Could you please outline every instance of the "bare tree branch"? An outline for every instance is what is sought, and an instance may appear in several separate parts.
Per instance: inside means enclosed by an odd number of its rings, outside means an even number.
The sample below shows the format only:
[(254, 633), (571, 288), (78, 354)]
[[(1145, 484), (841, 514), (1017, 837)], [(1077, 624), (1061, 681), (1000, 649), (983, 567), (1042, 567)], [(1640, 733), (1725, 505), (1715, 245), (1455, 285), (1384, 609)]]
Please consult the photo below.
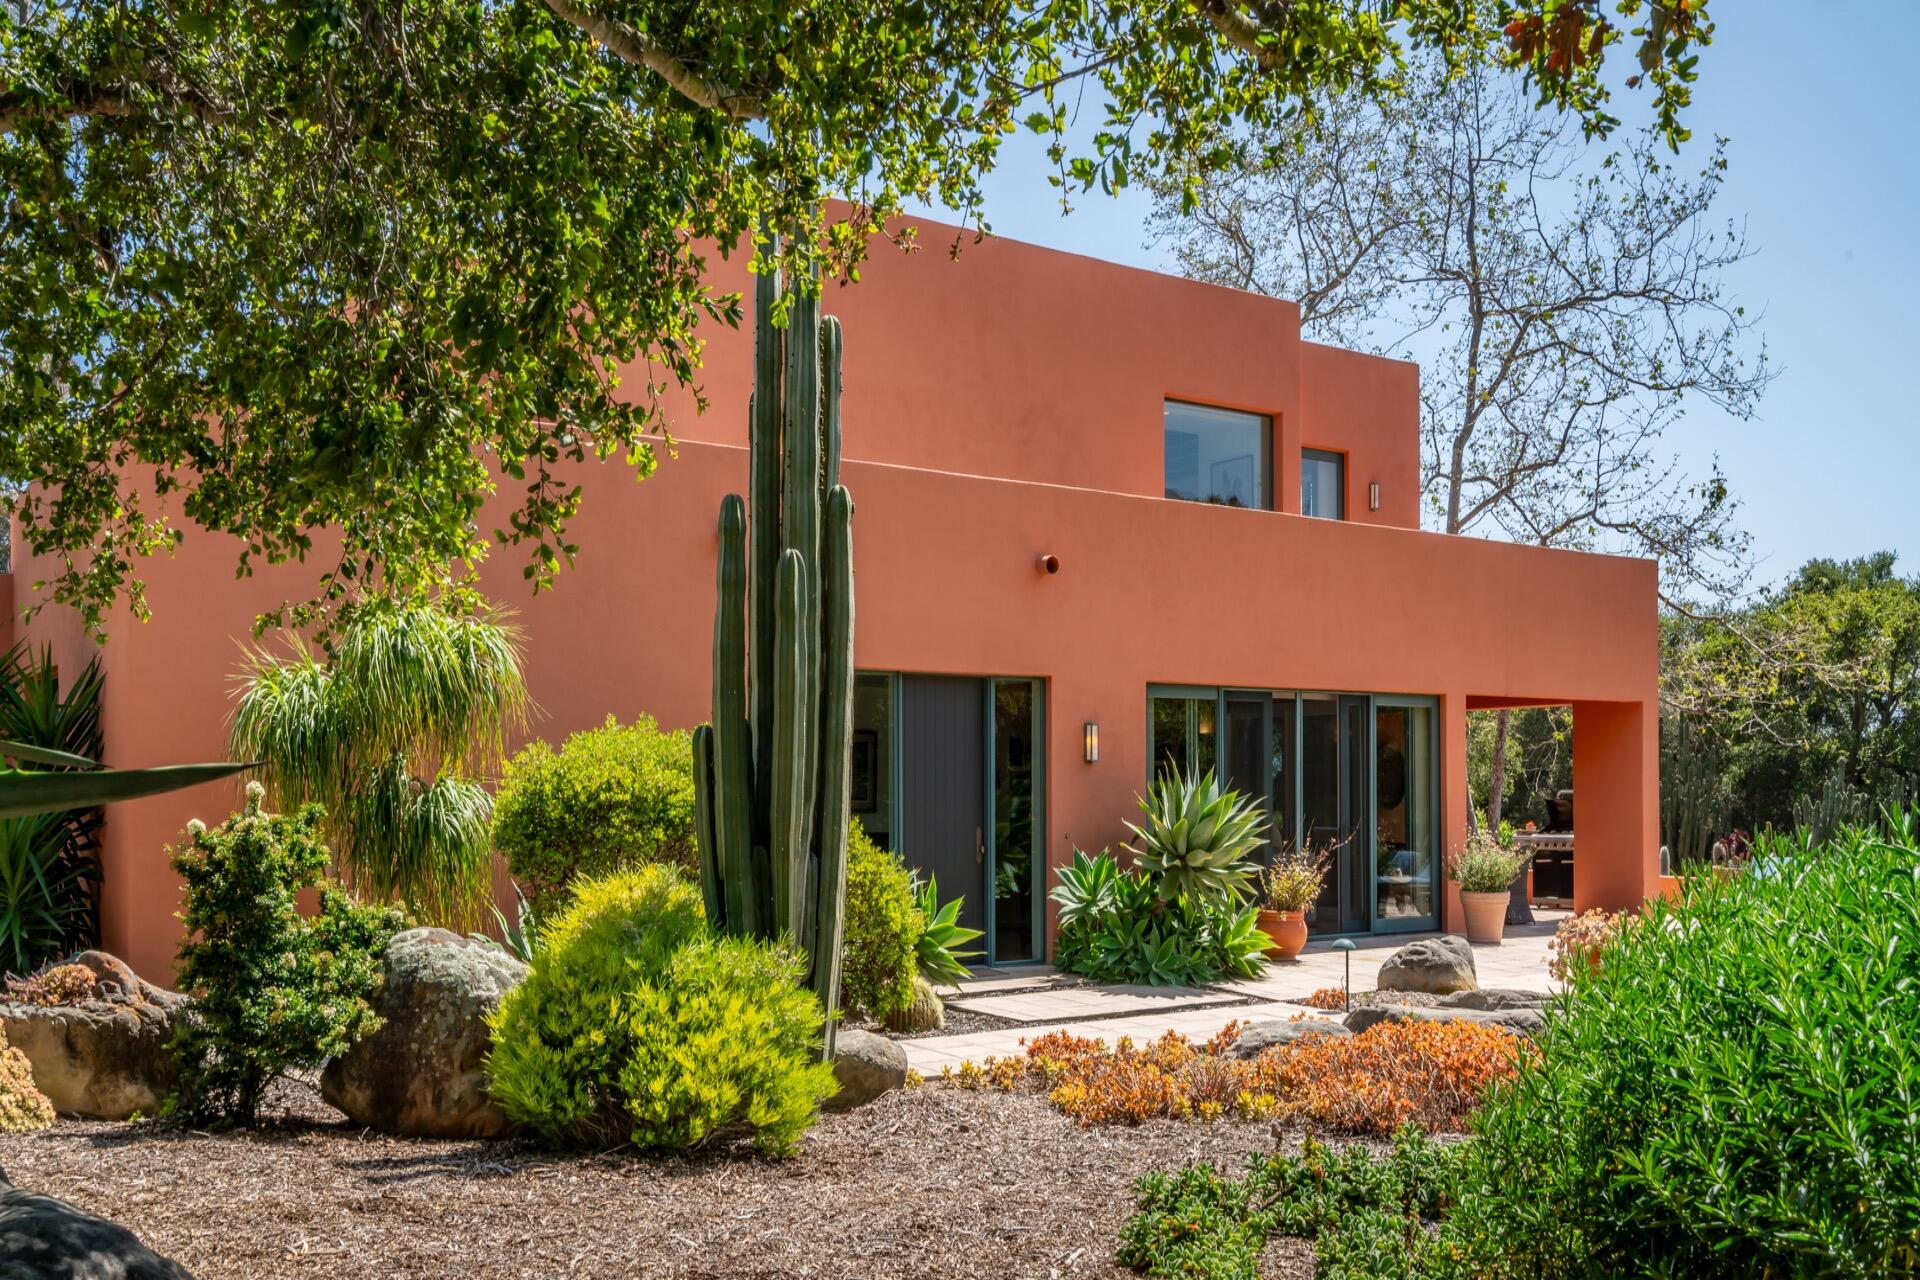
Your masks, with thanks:
[(765, 106), (757, 96), (736, 91), (701, 74), (691, 62), (669, 51), (645, 33), (615, 18), (590, 12), (566, 0), (544, 0), (549, 10), (595, 40), (618, 58), (653, 70), (676, 92), (691, 103), (738, 120), (757, 120), (765, 118)]

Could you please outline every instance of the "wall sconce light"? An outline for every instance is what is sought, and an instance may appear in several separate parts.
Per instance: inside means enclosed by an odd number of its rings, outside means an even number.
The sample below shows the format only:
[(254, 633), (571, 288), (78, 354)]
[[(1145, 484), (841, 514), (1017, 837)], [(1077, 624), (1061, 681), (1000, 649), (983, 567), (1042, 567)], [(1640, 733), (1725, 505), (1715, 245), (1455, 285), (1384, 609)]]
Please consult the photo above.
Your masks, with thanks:
[(1380, 485), (1378, 481), (1369, 483), (1369, 494), (1370, 510), (1377, 512), (1380, 508)]
[(1099, 756), (1099, 726), (1097, 722), (1088, 721), (1083, 724), (1083, 749), (1085, 762), (1090, 764), (1098, 762)]

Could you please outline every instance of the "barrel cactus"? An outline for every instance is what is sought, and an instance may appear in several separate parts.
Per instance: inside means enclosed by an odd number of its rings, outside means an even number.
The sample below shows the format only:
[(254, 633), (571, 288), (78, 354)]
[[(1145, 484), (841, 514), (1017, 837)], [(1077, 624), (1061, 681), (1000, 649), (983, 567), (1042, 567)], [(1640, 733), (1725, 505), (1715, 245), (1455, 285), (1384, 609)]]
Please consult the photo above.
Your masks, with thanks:
[(923, 976), (916, 976), (914, 983), (914, 997), (909, 1004), (886, 1014), (883, 1020), (888, 1030), (901, 1034), (913, 1034), (940, 1029), (945, 1025), (944, 1004), (935, 987)]
[(708, 919), (723, 933), (791, 941), (808, 958), (808, 982), (828, 1013), (823, 1053), (831, 1057), (838, 992), (850, 802), (854, 624), (851, 499), (840, 483), (840, 328), (837, 319), (820, 315), (817, 291), (787, 290), (785, 329), (772, 323), (783, 286), (773, 275), (762, 274), (755, 289), (754, 391), (750, 411), (750, 503), (735, 493), (722, 500), (720, 513), (711, 723), (694, 734), (695, 824)]

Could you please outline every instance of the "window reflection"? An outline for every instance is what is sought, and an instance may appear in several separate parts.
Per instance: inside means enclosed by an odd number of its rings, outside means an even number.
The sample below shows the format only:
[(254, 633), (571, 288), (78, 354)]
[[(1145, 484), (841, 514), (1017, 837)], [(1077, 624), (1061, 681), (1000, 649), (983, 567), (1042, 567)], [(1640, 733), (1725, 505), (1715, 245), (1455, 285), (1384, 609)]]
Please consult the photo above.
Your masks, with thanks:
[(1270, 420), (1266, 416), (1170, 401), (1164, 404), (1165, 497), (1247, 508), (1270, 508), (1269, 477)]

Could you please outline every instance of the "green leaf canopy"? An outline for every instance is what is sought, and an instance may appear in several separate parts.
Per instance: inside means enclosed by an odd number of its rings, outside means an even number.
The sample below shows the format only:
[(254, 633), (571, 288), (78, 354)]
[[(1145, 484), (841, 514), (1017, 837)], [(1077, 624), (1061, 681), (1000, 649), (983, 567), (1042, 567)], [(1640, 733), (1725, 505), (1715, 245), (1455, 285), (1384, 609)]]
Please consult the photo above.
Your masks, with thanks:
[[(194, 524), (241, 538), (244, 564), (325, 554), (318, 594), (281, 610), (294, 623), (353, 597), (375, 575), (400, 588), (457, 582), (495, 536), (524, 548), (537, 585), (575, 553), (566, 533), (581, 497), (564, 464), (620, 454), (643, 477), (654, 468), (662, 388), (697, 381), (702, 323), (738, 323), (738, 299), (706, 284), (706, 255), (743, 252), (758, 224), (793, 233), (780, 253), (792, 279), (856, 267), (868, 241), (909, 198), (937, 202), (975, 219), (1002, 140), (1021, 126), (1053, 136), (1063, 186), (1118, 188), (1168, 154), (1232, 161), (1210, 138), (1295, 111), (1316, 86), (1391, 94), (1397, 50), (1416, 45), (1513, 67), (1597, 130), (1609, 128), (1606, 50), (1629, 41), (1672, 139), (1711, 25), (1705, 0), (1678, 6), (1631, 0), (1313, 0), (1138, 4), (1126, 0), (371, 0), (332, 2), (23, 0), (0, 8), (0, 414), (0, 472), (29, 542), (50, 564), (44, 586), (98, 627), (117, 598), (147, 610), (136, 564)], [(503, 528), (481, 529), (481, 504), (502, 484), (516, 495)], [(822, 203), (835, 196), (852, 210), (829, 225)]]

